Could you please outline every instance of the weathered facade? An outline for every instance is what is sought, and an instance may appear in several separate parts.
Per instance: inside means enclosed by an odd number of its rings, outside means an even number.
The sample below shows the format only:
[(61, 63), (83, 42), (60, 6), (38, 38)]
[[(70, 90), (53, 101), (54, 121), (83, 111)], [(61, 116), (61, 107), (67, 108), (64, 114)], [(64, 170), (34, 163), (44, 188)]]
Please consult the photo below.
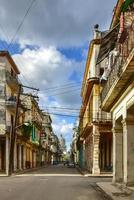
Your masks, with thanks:
[(53, 133), (52, 124), (52, 120), (49, 114), (50, 113), (44, 112), (43, 113), (43, 121), (42, 126), (45, 136), (44, 141), (43, 139), (44, 144), (43, 144), (45, 147), (45, 153), (46, 151), (45, 156), (45, 162), (49, 164), (51, 164), (52, 154), (51, 148), (52, 138)]
[(72, 161), (76, 164), (78, 164), (79, 160), (78, 158), (79, 152), (77, 147), (78, 133), (78, 127), (77, 126), (73, 128), (73, 135), (71, 147), (71, 157)]
[(20, 145), (23, 146), (24, 150), (24, 158), (23, 156), (24, 169), (29, 168), (33, 168), (39, 166), (43, 163), (41, 152), (40, 136), (42, 131), (42, 126), (43, 114), (39, 108), (37, 101), (30, 95), (31, 96), (26, 96), (22, 94), (21, 97), (21, 105), (24, 110), (23, 114), (23, 118), (21, 122), (19, 122), (19, 124), (23, 125), (18, 128), (18, 133), (20, 132), (20, 134), (18, 134), (17, 133), (18, 141), (20, 137)]
[(101, 40), (102, 33), (98, 29), (98, 24), (95, 27), (93, 40), (90, 43), (85, 70), (83, 81), (81, 96), (82, 96), (82, 104), (80, 114), (80, 133), (79, 142), (81, 165), (88, 170), (91, 174), (99, 174), (104, 171), (112, 171), (112, 131), (111, 114), (104, 112), (100, 109), (101, 104), (100, 97), (101, 90), (102, 88), (100, 84), (100, 79), (101, 69), (96, 63), (99, 52)]
[(5, 172), (8, 174), (9, 168), (9, 162), (10, 142), (10, 136), (12, 127), (13, 127), (15, 115), (16, 102), (16, 98), (19, 85), (18, 77), (19, 71), (16, 65), (7, 51), (1, 51), (0, 54), (0, 171)]
[[(105, 67), (102, 79), (104, 80), (104, 86), (101, 94), (102, 104), (102, 110), (112, 113), (113, 129), (113, 182), (119, 182), (124, 183), (128, 185), (134, 185), (134, 152), (133, 154), (134, 146), (134, 1), (128, 1), (118, 0), (114, 13), (111, 24), (109, 32), (106, 37), (102, 38), (102, 43), (100, 49), (100, 54), (98, 58), (98, 64), (103, 62)], [(105, 80), (103, 79), (105, 75)], [(113, 41), (113, 43), (110, 42)]]

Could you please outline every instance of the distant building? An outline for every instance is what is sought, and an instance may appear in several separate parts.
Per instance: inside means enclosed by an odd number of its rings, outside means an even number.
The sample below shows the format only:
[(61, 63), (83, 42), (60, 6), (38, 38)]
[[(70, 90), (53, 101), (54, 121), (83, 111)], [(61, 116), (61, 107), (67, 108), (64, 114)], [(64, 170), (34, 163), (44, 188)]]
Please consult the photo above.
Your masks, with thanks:
[(60, 137), (59, 142), (60, 140), (60, 148), (62, 152), (62, 153), (66, 152), (66, 147), (65, 140), (62, 135), (61, 133)]

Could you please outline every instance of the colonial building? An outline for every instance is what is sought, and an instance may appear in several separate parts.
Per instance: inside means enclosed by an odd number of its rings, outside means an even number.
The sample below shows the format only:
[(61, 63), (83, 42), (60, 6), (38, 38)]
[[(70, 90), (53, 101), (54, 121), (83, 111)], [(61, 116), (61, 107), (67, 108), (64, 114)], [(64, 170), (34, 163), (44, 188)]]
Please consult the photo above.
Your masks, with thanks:
[(103, 84), (104, 84), (101, 96), (102, 104), (102, 109), (107, 112), (112, 112), (113, 128), (113, 182), (121, 182), (130, 185), (134, 184), (134, 1), (128, 0), (124, 1), (122, 0), (118, 0), (117, 4), (115, 8), (111, 24), (110, 29), (107, 35), (103, 37), (97, 62), (101, 64), (103, 61), (104, 71), (102, 75)]
[(71, 148), (71, 157), (72, 161), (76, 164), (78, 164), (79, 161), (78, 157), (79, 153), (77, 152), (79, 152), (77, 148), (78, 133), (78, 127), (77, 126), (73, 128), (73, 134)]
[(108, 171), (112, 171), (112, 131), (111, 114), (104, 112), (100, 109), (101, 104), (100, 97), (101, 90), (102, 88), (100, 84), (101, 69), (96, 63), (99, 52), (102, 34), (106, 34), (105, 32), (101, 33), (98, 29), (98, 25), (95, 25), (94, 36), (93, 40), (91, 40), (89, 47), (87, 59), (84, 76), (83, 81), (81, 94), (82, 100), (82, 104), (80, 112), (80, 125), (79, 123), (80, 131), (79, 140), (78, 144), (80, 153), (80, 162), (81, 166), (87, 169), (90, 173), (95, 174), (100, 174), (100, 172)]
[(59, 140), (57, 136), (57, 134), (56, 136), (53, 132), (52, 139), (51, 147), (52, 155), (51, 164), (58, 164), (60, 162), (61, 158), (61, 152)]
[(47, 164), (51, 164), (52, 156), (51, 146), (52, 142), (53, 129), (52, 128), (52, 120), (50, 115), (48, 114), (50, 113), (44, 112), (43, 113), (43, 121), (42, 126), (45, 136), (44, 143), (46, 151), (45, 157), (45, 161)]
[(19, 71), (11, 56), (10, 56), (8, 52), (4, 51), (0, 51), (0, 171), (6, 172), (8, 175), (9, 167), (9, 162), (10, 142), (10, 136), (14, 122), (15, 114), (16, 102), (16, 98), (19, 85), (18, 77)]
[[(24, 116), (22, 122), (19, 123), (23, 125), (18, 128), (18, 134), (20, 131), (21, 135), (17, 134), (17, 137), (20, 137), (20, 145), (24, 144), (24, 161), (25, 165), (24, 168), (31, 168), (35, 167), (40, 166), (43, 161), (42, 159), (41, 150), (40, 137), (42, 130), (43, 113), (42, 113), (40, 109), (37, 101), (31, 96), (33, 95), (26, 96), (22, 94), (21, 97), (21, 106), (24, 110)], [(23, 135), (23, 138), (20, 136)], [(24, 142), (23, 140), (24, 138)]]

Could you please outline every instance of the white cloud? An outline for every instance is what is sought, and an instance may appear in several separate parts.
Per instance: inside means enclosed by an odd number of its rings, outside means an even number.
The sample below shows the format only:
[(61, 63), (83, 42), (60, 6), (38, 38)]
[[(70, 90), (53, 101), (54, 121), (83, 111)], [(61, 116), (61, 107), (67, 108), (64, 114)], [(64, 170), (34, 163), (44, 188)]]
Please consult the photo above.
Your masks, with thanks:
[(72, 135), (73, 123), (68, 123), (68, 121), (64, 120), (66, 119), (60, 120), (55, 118), (55, 122), (57, 123), (53, 123), (53, 128), (55, 133), (56, 132), (59, 137), (61, 134), (62, 134), (65, 139), (66, 145), (68, 150), (69, 150), (70, 144), (71, 138), (72, 140)]
[[(40, 0), (35, 2), (29, 14), (25, 20), (21, 29), (17, 34), (15, 40), (19, 43), (21, 48), (25, 50), (20, 54), (15, 53), (16, 49), (13, 46), (12, 51), (14, 55), (13, 57), (23, 75), (22, 79), (26, 85), (30, 85), (35, 87), (40, 88), (40, 103), (44, 107), (69, 107), (78, 108), (80, 105), (80, 83), (77, 87), (69, 86), (61, 89), (49, 90), (49, 94), (47, 88), (57, 87), (57, 88), (66, 83), (68, 83), (71, 77), (75, 80), (77, 75), (77, 80), (81, 80), (85, 65), (85, 61), (78, 62), (72, 59), (67, 59), (60, 51), (56, 50), (61, 47), (65, 48), (70, 47), (74, 47), (85, 46), (85, 45), (91, 36), (94, 24), (99, 23), (102, 29), (107, 28), (112, 14), (113, 7), (117, 0), (101, 0), (101, 5), (99, 0), (55, 0)], [(9, 0), (0, 0), (0, 24), (2, 28), (0, 28), (1, 39), (8, 41), (10, 41), (23, 17), (30, 2), (29, 0), (17, 1), (19, 0), (13, 0), (9, 4)], [(69, 120), (53, 115), (53, 119), (54, 129), (58, 135), (62, 133), (64, 135), (68, 145), (71, 137), (73, 124)], [(30, 49), (26, 47), (29, 45), (37, 46), (39, 48)], [(84, 59), (86, 59), (87, 50), (85, 49), (83, 52)], [(51, 108), (50, 112), (55, 112)], [(75, 78), (71, 75), (75, 74)], [(69, 91), (71, 93), (63, 93)]]
[[(68, 59), (62, 54), (54, 47), (51, 47), (47, 48), (42, 48), (30, 50), (31, 49), (26, 49), (21, 53), (23, 54), (15, 54), (13, 57), (15, 61), (18, 65), (20, 69), (20, 70), (26, 79), (29, 80), (30, 84), (31, 85), (35, 87), (40, 88), (40, 96), (46, 100), (49, 100), (50, 97), (53, 98), (53, 106), (57, 104), (56, 101), (57, 101), (59, 105), (74, 105), (78, 106), (80, 102), (80, 92), (81, 84), (79, 83), (62, 86), (63, 85), (70, 82), (69, 80), (74, 71), (76, 71), (75, 72), (79, 78), (82, 77), (84, 62), (76, 62), (78, 61)], [(48, 104), (48, 101), (43, 102)], [(49, 87), (50, 90), (48, 90)]]
[[(16, 54), (12, 57), (18, 65), (21, 71), (24, 75), (29, 80), (31, 85), (38, 88), (39, 87), (41, 91), (39, 93), (41, 109), (46, 109), (44, 110), (50, 112), (50, 114), (55, 113), (71, 115), (78, 114), (78, 110), (77, 113), (72, 113), (75, 111), (57, 110), (52, 107), (68, 107), (75, 108), (80, 106), (80, 90), (75, 92), (76, 87), (70, 85), (64, 86), (64, 88), (60, 90), (60, 86), (68, 82), (70, 77), (75, 70), (78, 74), (83, 72), (83, 68), (84, 62), (77, 62), (73, 60), (68, 59), (63, 55), (54, 47), (50, 47), (48, 48), (42, 48), (30, 50), (31, 49), (26, 49), (20, 54)], [(59, 137), (61, 133), (65, 138), (67, 145), (68, 150), (69, 148), (69, 144), (72, 137), (72, 133), (73, 123), (67, 120), (64, 116), (62, 117), (53, 114), (52, 116), (54, 133), (55, 132)], [(59, 88), (54, 89), (47, 91), (47, 88), (55, 88), (56, 85)], [(64, 93), (71, 89), (71, 93), (64, 94)], [(59, 95), (54, 95), (58, 93), (62, 93)], [(82, 86), (79, 84), (79, 88)]]
[[(99, 23), (102, 28), (106, 27), (109, 22), (112, 15), (112, 11), (114, 6), (117, 0), (109, 0), (111, 1), (103, 0), (95, 0), (85, 0), (87, 1), (79, 0), (56, 0), (56, 2), (53, 0), (40, 0), (35, 2), (29, 14), (25, 20), (21, 29), (17, 35), (16, 38), (22, 45), (26, 44), (30, 44), (42, 46), (48, 46), (53, 45), (57, 47), (74, 46), (78, 46), (83, 45), (83, 43), (87, 41), (92, 32), (94, 24)], [(13, 0), (10, 4), (8, 0), (0, 0), (0, 21), (5, 30), (6, 34), (11, 39), (14, 34), (28, 7), (31, 2), (28, 0), (19, 1), (17, 0)], [(0, 35), (4, 37), (5, 37), (5, 33)]]

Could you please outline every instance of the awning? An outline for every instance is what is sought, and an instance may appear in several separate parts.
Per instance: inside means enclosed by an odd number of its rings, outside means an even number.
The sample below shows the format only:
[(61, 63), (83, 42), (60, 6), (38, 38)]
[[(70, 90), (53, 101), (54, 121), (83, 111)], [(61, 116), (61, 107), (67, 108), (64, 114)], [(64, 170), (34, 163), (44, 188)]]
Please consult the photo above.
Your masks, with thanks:
[(104, 61), (104, 59), (114, 47), (116, 42), (117, 42), (118, 35), (119, 31), (119, 24), (115, 26), (115, 27), (102, 37), (102, 38), (99, 54), (97, 59), (97, 63), (95, 64), (99, 64), (103, 59)]

